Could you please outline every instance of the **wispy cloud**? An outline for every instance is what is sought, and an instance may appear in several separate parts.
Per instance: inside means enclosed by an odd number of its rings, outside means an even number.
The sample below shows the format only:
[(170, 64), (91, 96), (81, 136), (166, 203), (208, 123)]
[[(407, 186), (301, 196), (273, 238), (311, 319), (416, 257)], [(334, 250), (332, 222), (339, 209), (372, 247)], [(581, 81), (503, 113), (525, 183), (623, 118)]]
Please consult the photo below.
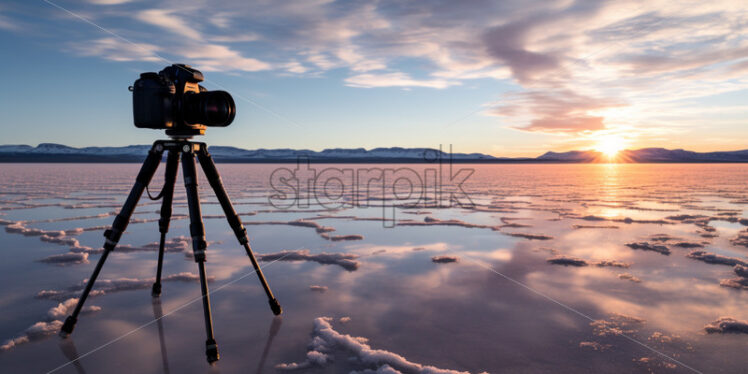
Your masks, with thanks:
[(506, 96), (500, 105), (495, 108), (491, 113), (498, 115), (516, 118), (529, 118), (529, 123), (514, 128), (529, 131), (577, 133), (602, 130), (606, 129), (605, 118), (594, 114), (595, 111), (623, 105), (614, 99), (598, 98), (582, 95), (566, 89), (557, 90), (537, 90), (514, 93)]
[(412, 78), (407, 74), (400, 72), (394, 73), (370, 74), (361, 74), (352, 76), (345, 79), (346, 85), (353, 87), (362, 87), (366, 88), (379, 87), (417, 87), (440, 88), (444, 88), (460, 83), (456, 81), (450, 81), (443, 79), (425, 79), (421, 80)]
[[(326, 1), (273, 3), (257, 2), (229, 4), (220, 10), (203, 2), (185, 1), (178, 11), (143, 3), (143, 10), (117, 13), (102, 5), (86, 12), (94, 16), (104, 11), (108, 21), (119, 16), (118, 29), (138, 44), (137, 48), (108, 37), (89, 40), (73, 40), (75, 52), (116, 61), (154, 60), (153, 53), (164, 53), (173, 58), (188, 60), (204, 69), (253, 72), (271, 70), (276, 73), (315, 77), (340, 68), (341, 85), (366, 88), (393, 87), (447, 89), (478, 78), (500, 81), (504, 88), (515, 87), (510, 94), (500, 95), (501, 105), (492, 104), (485, 114), (494, 115), (500, 125), (522, 131), (579, 136), (625, 129), (646, 131), (654, 126), (673, 132), (683, 131), (685, 118), (678, 110), (692, 108), (686, 101), (748, 88), (748, 81), (742, 73), (748, 68), (748, 38), (746, 34), (748, 9), (736, 2), (717, 0), (693, 6), (689, 4), (607, 0), (594, 2), (556, 1), (500, 2), (399, 4), (387, 2), (339, 3)], [(96, 0), (100, 4), (119, 4), (122, 0)], [(163, 33), (155, 33), (141, 28), (154, 27)], [(687, 117), (690, 122), (701, 120), (699, 115)]]
[(162, 9), (149, 9), (137, 13), (135, 17), (138, 20), (161, 28), (170, 32), (196, 40), (202, 40), (203, 38), (196, 28), (197, 24), (193, 23), (189, 23), (174, 14), (174, 11)]
[(72, 50), (84, 56), (95, 56), (114, 61), (151, 61), (155, 62), (160, 60), (157, 55), (161, 48), (153, 44), (143, 43), (131, 44), (113, 37), (106, 37), (98, 39), (90, 40), (83, 42), (76, 42), (71, 44)]
[(100, 5), (116, 5), (128, 3), (132, 2), (137, 0), (88, 0), (89, 3)]

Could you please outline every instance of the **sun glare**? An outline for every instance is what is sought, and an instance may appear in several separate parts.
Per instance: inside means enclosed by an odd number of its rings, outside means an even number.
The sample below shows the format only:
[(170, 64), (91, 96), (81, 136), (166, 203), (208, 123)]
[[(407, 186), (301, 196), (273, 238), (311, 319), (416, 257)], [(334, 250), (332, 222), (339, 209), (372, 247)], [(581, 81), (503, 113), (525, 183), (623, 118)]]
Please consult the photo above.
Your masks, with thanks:
[(605, 136), (599, 140), (595, 148), (598, 151), (602, 153), (609, 159), (613, 159), (619, 152), (625, 148), (625, 143), (624, 139), (618, 136)]

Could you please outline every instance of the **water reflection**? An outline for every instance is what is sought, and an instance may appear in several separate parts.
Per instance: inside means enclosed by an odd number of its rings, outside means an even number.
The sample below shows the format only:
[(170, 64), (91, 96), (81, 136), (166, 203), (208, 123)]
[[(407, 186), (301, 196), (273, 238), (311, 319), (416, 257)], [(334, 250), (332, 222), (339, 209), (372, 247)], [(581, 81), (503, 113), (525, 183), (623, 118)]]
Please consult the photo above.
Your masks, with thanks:
[(282, 316), (275, 316), (272, 320), (269, 331), (268, 336), (260, 359), (258, 365), (256, 372), (258, 374), (262, 373), (264, 368), (265, 364), (270, 348), (275, 337), (278, 333), (280, 329), (282, 324), (283, 318)]
[(156, 320), (158, 331), (163, 370), (161, 371), (165, 374), (170, 374), (168, 358), (164, 335), (163, 318), (163, 314), (161, 302), (159, 297), (153, 297), (152, 299), (153, 315), (155, 320)]
[[(160, 300), (150, 300), (127, 280), (118, 293), (110, 292), (95, 300), (107, 310), (75, 333), (81, 346), (115, 338), (148, 321), (157, 320), (161, 364), (157, 364), (155, 330), (147, 329), (117, 342), (117, 348), (85, 356), (88, 372), (132, 370), (141, 364), (144, 372), (219, 372), (266, 372), (279, 363), (303, 362), (314, 319), (329, 316), (336, 332), (367, 338), (371, 346), (426, 365), (473, 372), (686, 372), (685, 367), (670, 369), (664, 360), (651, 359), (652, 353), (616, 335), (601, 336), (598, 326), (617, 325), (625, 316), (647, 320), (629, 335), (700, 369), (738, 372), (748, 365), (748, 357), (740, 354), (746, 343), (746, 335), (705, 334), (704, 325), (725, 316), (748, 320), (746, 291), (720, 286), (720, 280), (737, 277), (732, 266), (705, 263), (686, 256), (696, 245), (707, 252), (746, 260), (746, 247), (733, 242), (748, 225), (748, 197), (745, 191), (748, 169), (740, 165), (610, 165), (479, 165), (470, 186), (480, 210), (424, 208), (398, 211), (397, 218), (416, 221), (455, 220), (455, 226), (400, 226), (387, 230), (375, 219), (382, 209), (343, 209), (321, 219), (316, 212), (268, 212), (263, 204), (263, 173), (272, 166), (226, 165), (227, 186), (237, 186), (237, 204), (256, 225), (249, 227), (257, 253), (270, 254), (293, 249), (306, 249), (313, 258), (356, 255), (357, 271), (308, 261), (274, 263), (267, 268), (268, 279), (289, 310), (283, 321), (243, 320), (246, 315), (267, 316), (266, 306), (249, 303), (263, 291), (257, 284), (240, 282), (220, 292), (214, 307), (221, 319), (224, 359), (217, 367), (207, 367), (195, 337), (201, 335), (200, 312), (171, 315), (163, 322)], [(0, 306), (8, 317), (1, 327), (10, 332), (0, 339), (18, 337), (19, 346), (0, 355), (0, 367), (13, 372), (38, 371), (30, 357), (56, 355), (55, 341), (24, 331), (38, 321), (50, 323), (47, 312), (65, 298), (53, 292), (81, 282), (91, 264), (56, 266), (34, 261), (69, 250), (60, 236), (43, 239), (31, 233), (5, 235), (2, 249), (16, 254), (0, 265), (0, 280), (16, 281), (21, 269), (33, 273), (36, 282), (14, 282), (12, 303), (0, 298)], [(100, 246), (100, 230), (74, 231), (111, 223), (111, 217), (84, 218), (110, 212), (111, 207), (74, 208), (67, 190), (49, 190), (56, 170), (43, 167), (44, 172), (14, 171), (0, 186), (1, 219), (15, 222), (26, 219), (28, 229), (65, 230), (83, 246)], [(236, 248), (233, 235), (222, 219), (205, 219), (212, 240), (210, 269), (219, 284), (249, 270), (246, 259)], [(112, 204), (105, 197), (127, 193), (97, 174), (95, 164), (84, 173), (56, 166), (82, 183), (59, 183), (92, 204)], [(154, 256), (145, 245), (143, 251), (119, 252), (107, 269), (107, 278), (149, 280)], [(596, 325), (474, 264), (472, 258), (595, 319)], [(284, 224), (300, 217), (333, 228), (336, 235), (363, 235), (359, 241), (326, 241), (311, 227)], [(133, 221), (124, 240), (138, 247), (153, 241), (154, 225)], [(177, 251), (166, 254), (168, 272), (194, 272), (194, 263)], [(344, 372), (369, 369), (364, 363), (347, 361), (347, 354), (319, 372)], [(174, 283), (175, 306), (194, 298), (194, 283)], [(64, 341), (59, 348), (78, 373), (85, 372), (72, 341)], [(625, 245), (634, 241), (669, 246), (669, 254), (634, 249)], [(555, 255), (582, 259), (580, 266), (553, 265), (546, 260)], [(2, 198), (52, 204), (26, 209)], [(549, 239), (535, 240), (505, 235), (510, 232), (544, 235)], [(185, 220), (174, 223), (174, 236), (189, 235)], [(143, 209), (138, 219), (156, 219), (155, 206)], [(455, 263), (435, 264), (432, 256), (458, 257)], [(221, 215), (220, 206), (205, 204), (206, 214)], [(625, 262), (629, 267), (597, 266), (604, 261)], [(324, 293), (309, 291), (313, 284), (330, 290)], [(641, 282), (620, 278), (626, 272)], [(38, 314), (28, 317), (28, 310), (38, 306)], [(94, 185), (107, 193), (84, 190)], [(49, 297), (34, 299), (43, 289)], [(480, 226), (509, 226), (494, 230)], [(43, 222), (56, 216), (67, 219)], [(146, 354), (153, 359), (139, 361)]]
[(71, 362), (77, 373), (85, 374), (86, 372), (80, 360), (80, 356), (75, 345), (74, 341), (71, 336), (67, 338), (59, 339), (58, 345), (63, 354), (69, 362)]

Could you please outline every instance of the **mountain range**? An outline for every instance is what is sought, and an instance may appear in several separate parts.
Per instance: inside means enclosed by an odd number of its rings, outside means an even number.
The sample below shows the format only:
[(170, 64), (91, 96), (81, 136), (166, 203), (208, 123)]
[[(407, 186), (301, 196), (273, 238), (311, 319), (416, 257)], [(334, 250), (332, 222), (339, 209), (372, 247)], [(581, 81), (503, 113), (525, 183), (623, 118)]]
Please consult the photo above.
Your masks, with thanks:
[[(534, 158), (517, 158), (499, 157), (478, 153), (449, 153), (429, 148), (406, 148), (396, 147), (367, 149), (361, 148), (337, 148), (320, 151), (288, 149), (260, 149), (250, 150), (225, 146), (210, 146), (210, 152), (218, 162), (255, 163), (270, 163), (295, 162), (299, 159), (307, 159), (311, 162), (332, 163), (406, 163), (433, 162), (441, 159), (445, 162), (474, 163), (589, 163), (614, 161), (621, 162), (650, 163), (685, 162), (748, 162), (748, 150), (699, 153), (680, 149), (648, 148), (620, 151), (612, 161), (598, 151), (588, 151), (549, 152)], [(76, 148), (54, 143), (42, 143), (35, 147), (27, 145), (0, 145), (0, 162), (142, 162), (151, 145), (135, 145), (120, 147), (92, 147)]]

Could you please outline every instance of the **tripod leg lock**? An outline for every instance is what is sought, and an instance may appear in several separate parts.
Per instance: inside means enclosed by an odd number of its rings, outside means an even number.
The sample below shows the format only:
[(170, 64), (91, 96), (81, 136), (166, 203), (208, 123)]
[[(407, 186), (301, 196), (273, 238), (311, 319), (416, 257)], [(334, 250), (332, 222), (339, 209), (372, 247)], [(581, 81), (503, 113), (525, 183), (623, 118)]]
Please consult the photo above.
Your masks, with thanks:
[(122, 233), (118, 230), (113, 228), (111, 229), (105, 230), (104, 235), (106, 239), (104, 246), (105, 249), (109, 250), (113, 250), (117, 245)]
[(193, 255), (195, 262), (206, 262), (206, 252), (207, 244), (204, 238), (200, 237), (193, 237)]
[(158, 222), (159, 222), (159, 232), (162, 233), (167, 233), (169, 229), (170, 221), (170, 216), (168, 217), (161, 216), (161, 217)]

